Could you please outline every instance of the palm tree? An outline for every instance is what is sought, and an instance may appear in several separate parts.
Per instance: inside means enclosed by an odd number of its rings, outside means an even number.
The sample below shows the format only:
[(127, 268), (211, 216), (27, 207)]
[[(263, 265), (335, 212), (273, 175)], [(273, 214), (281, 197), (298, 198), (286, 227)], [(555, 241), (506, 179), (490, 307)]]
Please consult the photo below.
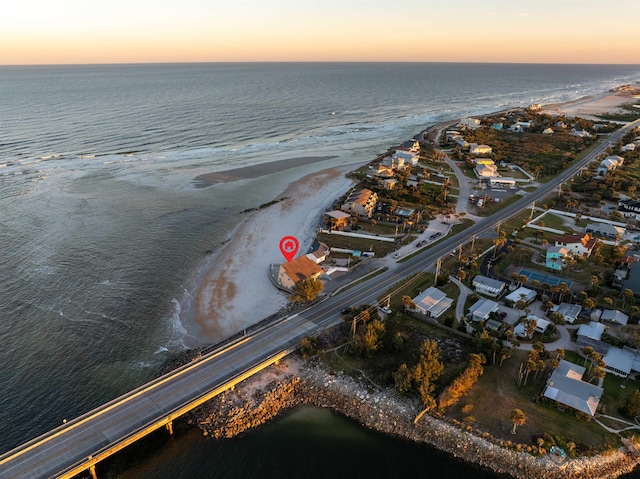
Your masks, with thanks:
[(402, 295), (401, 301), (406, 313), (408, 309), (415, 309), (416, 305), (410, 296), (406, 295)]
[(459, 281), (464, 281), (466, 278), (466, 273), (463, 269), (459, 269), (457, 275)]
[(513, 428), (511, 432), (512, 434), (516, 434), (516, 430), (517, 426), (521, 426), (525, 424), (526, 418), (526, 417), (523, 411), (519, 409), (514, 409), (511, 413), (511, 420), (513, 424)]
[(562, 297), (563, 299), (564, 294), (566, 294), (569, 290), (568, 286), (566, 282), (560, 282), (559, 286), (560, 290), (560, 302), (562, 302)]

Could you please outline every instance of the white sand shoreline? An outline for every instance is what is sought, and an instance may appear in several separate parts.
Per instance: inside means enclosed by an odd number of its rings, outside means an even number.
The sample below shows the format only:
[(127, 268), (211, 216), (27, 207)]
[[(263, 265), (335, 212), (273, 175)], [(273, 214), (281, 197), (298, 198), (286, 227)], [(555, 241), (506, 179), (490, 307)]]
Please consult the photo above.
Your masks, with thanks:
[(352, 180), (346, 178), (345, 174), (358, 166), (329, 168), (306, 176), (290, 184), (277, 198), (286, 198), (266, 208), (250, 213), (234, 231), (231, 239), (216, 252), (211, 269), (204, 275), (195, 295), (195, 320), (208, 341), (217, 342), (249, 327), (286, 306), (288, 300), (286, 295), (275, 288), (268, 277), (269, 265), (285, 261), (279, 250), (279, 240), (286, 235), (295, 235), (301, 244), (297, 256), (307, 253), (315, 235), (320, 216), (337, 198), (349, 190), (353, 184)]

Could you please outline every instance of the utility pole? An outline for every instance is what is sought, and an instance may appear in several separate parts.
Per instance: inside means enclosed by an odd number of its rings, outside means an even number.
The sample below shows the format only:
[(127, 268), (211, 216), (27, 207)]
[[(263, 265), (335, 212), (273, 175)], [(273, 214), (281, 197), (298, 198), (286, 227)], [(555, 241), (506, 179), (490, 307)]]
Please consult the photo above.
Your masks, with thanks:
[(436, 266), (435, 281), (434, 285), (437, 285), (437, 279), (440, 271), (441, 265), (441, 259), (440, 257), (437, 261)]
[(532, 220), (534, 212), (535, 206), (535, 202), (536, 204), (535, 200), (532, 204), (532, 206), (529, 220)]

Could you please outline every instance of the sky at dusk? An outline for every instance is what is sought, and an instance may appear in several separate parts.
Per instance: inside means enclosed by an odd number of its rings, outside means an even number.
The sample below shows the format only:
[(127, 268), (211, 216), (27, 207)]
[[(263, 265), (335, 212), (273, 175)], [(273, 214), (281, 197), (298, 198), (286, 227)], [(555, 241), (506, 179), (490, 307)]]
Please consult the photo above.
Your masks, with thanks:
[(520, 62), (525, 63), (607, 63), (640, 64), (640, 4), (637, 0), (219, 0), (15, 0), (4, 3), (0, 17), (0, 64), (53, 64), (183, 62), (316, 61)]

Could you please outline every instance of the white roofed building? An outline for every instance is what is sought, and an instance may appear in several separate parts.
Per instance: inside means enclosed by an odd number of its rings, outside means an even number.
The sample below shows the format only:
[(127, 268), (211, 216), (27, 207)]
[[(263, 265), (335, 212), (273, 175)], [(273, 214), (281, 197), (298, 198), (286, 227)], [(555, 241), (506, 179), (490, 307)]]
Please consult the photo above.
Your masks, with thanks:
[(553, 372), (547, 381), (547, 385), (543, 394), (547, 398), (555, 401), (560, 404), (582, 412), (590, 416), (594, 416), (598, 407), (603, 392), (602, 388), (582, 380), (582, 378), (585, 372), (585, 368), (576, 364), (564, 360), (560, 360), (560, 364)]
[(536, 291), (523, 287), (519, 287), (504, 298), (505, 302), (511, 306), (515, 305), (518, 301), (523, 300), (527, 305), (534, 301), (537, 295)]
[(480, 275), (476, 275), (473, 280), (473, 286), (476, 292), (492, 297), (496, 297), (503, 293), (506, 287), (506, 283), (501, 281), (490, 278)]
[(415, 311), (428, 317), (437, 318), (441, 316), (453, 303), (453, 299), (447, 297), (445, 293), (438, 289), (432, 286), (427, 289), (413, 299), (416, 306)]
[(554, 305), (551, 311), (556, 312), (562, 314), (564, 321), (568, 323), (573, 324), (582, 310), (581, 305), (562, 302), (558, 305)]
[(478, 322), (483, 322), (489, 319), (491, 313), (495, 313), (499, 311), (499, 304), (496, 302), (485, 298), (481, 298), (472, 305), (469, 310), (469, 315), (471, 320)]

